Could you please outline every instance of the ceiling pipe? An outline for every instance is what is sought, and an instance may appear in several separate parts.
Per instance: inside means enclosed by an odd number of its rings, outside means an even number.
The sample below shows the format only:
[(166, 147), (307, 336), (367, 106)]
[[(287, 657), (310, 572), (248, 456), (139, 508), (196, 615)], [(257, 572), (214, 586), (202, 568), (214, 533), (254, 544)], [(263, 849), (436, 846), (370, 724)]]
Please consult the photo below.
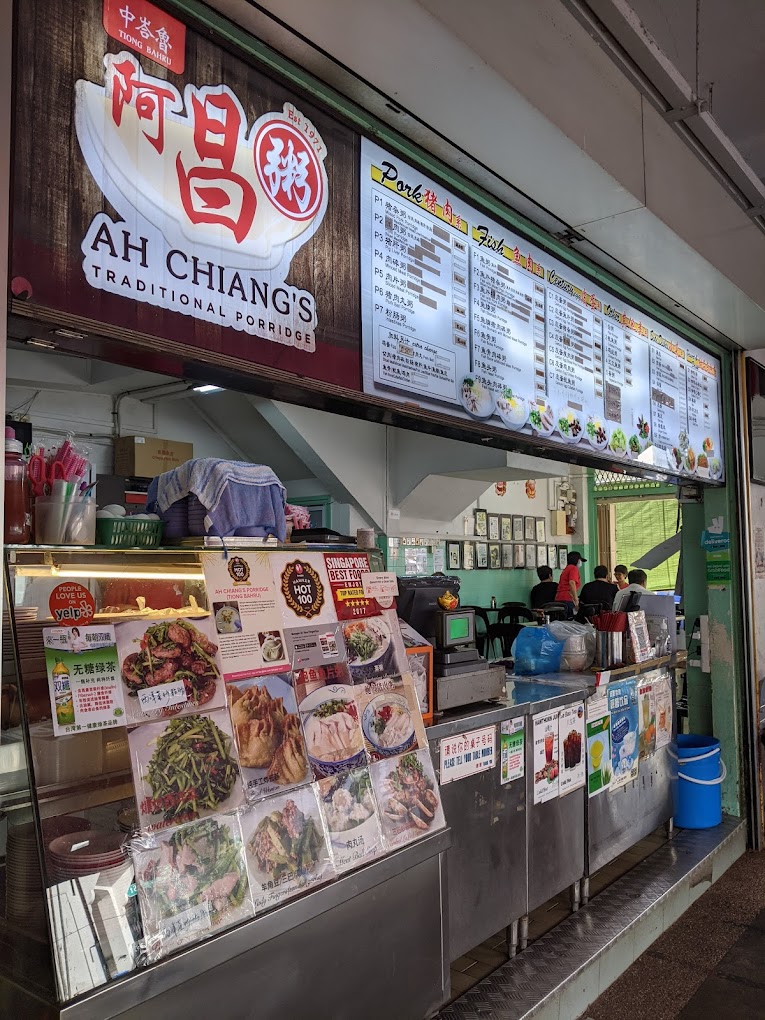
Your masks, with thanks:
[(122, 403), (125, 399), (130, 398), (142, 401), (151, 401), (166, 398), (176, 398), (185, 397), (195, 384), (182, 380), (173, 382), (135, 390), (124, 391), (114, 395), (112, 407), (113, 429), (113, 436), (118, 439), (121, 434), (120, 412)]

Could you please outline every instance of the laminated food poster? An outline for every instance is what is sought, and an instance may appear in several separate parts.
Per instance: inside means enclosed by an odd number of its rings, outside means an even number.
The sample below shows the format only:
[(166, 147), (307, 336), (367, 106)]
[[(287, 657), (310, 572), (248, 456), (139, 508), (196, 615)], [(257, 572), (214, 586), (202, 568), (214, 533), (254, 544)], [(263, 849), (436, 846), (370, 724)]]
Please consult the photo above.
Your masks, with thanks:
[(382, 853), (382, 836), (378, 812), (368, 768), (362, 768), (320, 780), (318, 784), (319, 801), (328, 834), (333, 861), (337, 872), (342, 873), (360, 865)]
[(534, 790), (533, 803), (538, 804), (557, 798), (559, 794), (559, 711), (556, 710), (534, 716), (532, 722)]
[(244, 796), (228, 709), (224, 708), (210, 713), (199, 713), (146, 724), (129, 730), (128, 736), (141, 828), (150, 831), (171, 827), (221, 812), (233, 811), (244, 803)]
[(156, 622), (137, 620), (117, 624), (115, 628), (121, 680), (125, 696), (126, 720), (129, 725), (195, 712), (202, 708), (213, 709), (225, 707), (225, 695), (219, 646), (214, 621), (210, 618), (190, 620), (171, 618)]
[(364, 683), (384, 677), (407, 672), (406, 652), (395, 610), (387, 610), (376, 616), (343, 622), (343, 633), (351, 675), (354, 683)]
[(354, 693), (365, 744), (370, 761), (376, 761), (412, 750), (427, 748), (427, 740), (412, 676), (409, 672), (399, 676), (387, 677), (354, 686)]
[(351, 684), (350, 672), (346, 663), (338, 663), (330, 665), (295, 669), (292, 674), (292, 680), (296, 695), (298, 705), (316, 690), (327, 685), (338, 685)]
[(608, 705), (608, 698), (605, 693), (602, 697), (592, 697), (587, 704), (587, 753), (588, 793), (590, 797), (600, 794), (609, 789), (612, 776), (611, 762), (610, 717)]
[(289, 674), (272, 674), (228, 684), (227, 689), (231, 720), (245, 794), (249, 803), (312, 780), (294, 691)]
[(314, 785), (307, 785), (285, 794), (268, 798), (240, 815), (245, 847), (254, 911), (257, 915), (298, 893), (335, 877)]
[(584, 752), (585, 738), (585, 726), (584, 703), (579, 703), (561, 708), (559, 715), (559, 747), (560, 751), (559, 792), (561, 797), (584, 786), (586, 778), (586, 764)]
[(236, 680), (268, 672), (278, 672), (291, 666), (270, 563), (270, 553), (260, 552), (239, 552), (226, 558), (222, 553), (205, 553), (202, 558), (203, 569), (226, 681)]
[(388, 849), (404, 845), (445, 826), (444, 816), (429, 750), (421, 750), (407, 753), (395, 758), (385, 759), (371, 766), (370, 771), (377, 801), (386, 845)]
[(656, 749), (656, 707), (654, 683), (643, 676), (639, 682), (638, 692), (639, 714), (639, 753), (640, 759), (645, 759), (654, 753)]
[(637, 778), (639, 758), (638, 738), (639, 733), (638, 686), (636, 679), (620, 681), (608, 684), (608, 702), (610, 717), (612, 770), (611, 791)]
[(107, 625), (93, 626), (44, 628), (42, 632), (54, 734), (57, 736), (125, 725), (125, 708), (122, 685), (120, 680), (114, 627)]
[(243, 841), (238, 818), (234, 813), (212, 817), (164, 832), (136, 837), (131, 846), (148, 960), (153, 962), (180, 948), (249, 918), (253, 912)]
[(368, 764), (353, 686), (341, 684), (327, 684), (312, 693), (302, 700), (299, 706), (309, 763), (316, 778), (322, 778)]
[(656, 726), (656, 750), (660, 749), (671, 742), (673, 730), (673, 707), (671, 685), (672, 681), (669, 673), (662, 673), (654, 682)]

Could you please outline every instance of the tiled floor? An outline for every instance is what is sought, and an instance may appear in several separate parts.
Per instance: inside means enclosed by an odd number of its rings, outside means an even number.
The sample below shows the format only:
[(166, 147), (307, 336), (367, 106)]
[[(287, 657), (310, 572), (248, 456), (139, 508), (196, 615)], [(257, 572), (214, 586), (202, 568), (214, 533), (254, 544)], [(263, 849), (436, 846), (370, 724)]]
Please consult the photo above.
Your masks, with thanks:
[(610, 988), (585, 1011), (586, 1020), (610, 1020), (623, 1014), (627, 1002), (631, 1020), (765, 1020), (765, 854), (749, 853), (742, 857), (662, 935), (636, 961)]
[[(507, 960), (508, 954), (506, 935), (504, 931), (493, 936), (452, 963), (451, 974), (452, 1001), (464, 993)], [(663, 826), (602, 869), (590, 881), (590, 898), (593, 898), (651, 854), (667, 840)], [(564, 920), (571, 912), (569, 893), (565, 891), (541, 906), (530, 915), (528, 937), (529, 944), (544, 935)]]

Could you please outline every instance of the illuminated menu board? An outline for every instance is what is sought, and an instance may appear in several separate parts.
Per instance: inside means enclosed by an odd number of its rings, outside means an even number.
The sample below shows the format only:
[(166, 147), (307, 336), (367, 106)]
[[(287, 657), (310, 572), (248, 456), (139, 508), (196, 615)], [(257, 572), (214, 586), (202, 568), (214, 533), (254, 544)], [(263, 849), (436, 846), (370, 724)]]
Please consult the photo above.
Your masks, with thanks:
[(371, 141), (362, 140), (362, 316), (364, 389), (367, 393), (499, 427), (569, 445), (582, 444), (606, 460), (631, 460), (653, 470), (714, 481), (723, 479), (719, 361), (537, 247), (522, 239)]

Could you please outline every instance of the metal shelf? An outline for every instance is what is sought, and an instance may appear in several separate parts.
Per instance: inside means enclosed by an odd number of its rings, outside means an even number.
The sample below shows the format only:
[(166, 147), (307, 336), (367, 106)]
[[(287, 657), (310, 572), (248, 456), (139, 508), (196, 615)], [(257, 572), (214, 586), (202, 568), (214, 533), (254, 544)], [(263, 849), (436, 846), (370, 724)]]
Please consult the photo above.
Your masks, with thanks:
[(134, 797), (134, 788), (131, 770), (127, 770), (56, 784), (49, 784), (36, 788), (41, 817), (45, 818), (95, 807)]

